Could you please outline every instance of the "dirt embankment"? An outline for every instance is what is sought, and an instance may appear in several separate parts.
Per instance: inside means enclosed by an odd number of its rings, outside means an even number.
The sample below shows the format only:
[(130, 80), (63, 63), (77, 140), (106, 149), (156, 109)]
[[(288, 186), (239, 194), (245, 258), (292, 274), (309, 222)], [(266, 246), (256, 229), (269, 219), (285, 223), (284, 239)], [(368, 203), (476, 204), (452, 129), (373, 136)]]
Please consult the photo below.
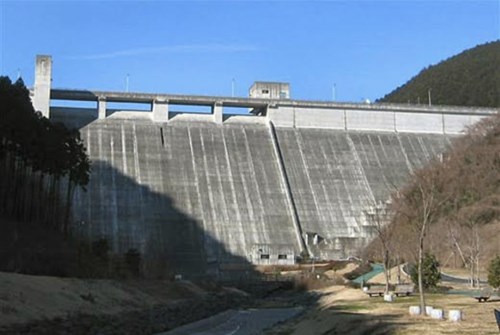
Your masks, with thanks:
[(218, 288), (214, 285), (207, 285), (203, 288), (190, 282), (144, 281), (87, 280), (41, 276), (32, 276), (8, 273), (0, 273), (0, 334), (150, 334), (170, 329), (246, 303), (249, 299), (244, 293), (233, 289)]

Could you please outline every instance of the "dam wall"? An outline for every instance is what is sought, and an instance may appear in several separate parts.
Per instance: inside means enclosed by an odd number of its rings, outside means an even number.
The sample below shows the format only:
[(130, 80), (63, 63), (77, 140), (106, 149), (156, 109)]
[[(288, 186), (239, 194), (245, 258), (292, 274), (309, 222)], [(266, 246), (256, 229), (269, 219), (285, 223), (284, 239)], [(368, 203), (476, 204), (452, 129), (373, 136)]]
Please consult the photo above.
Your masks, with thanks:
[(215, 267), (224, 264), (250, 262), (256, 257), (260, 259), (257, 246), (275, 246), (279, 249), (284, 247), (293, 251), (282, 255), (280, 261), (269, 258), (268, 262), (287, 264), (295, 261), (295, 256), (301, 253), (300, 239), (293, 225), (292, 211), (285, 193), (285, 188), (267, 125), (232, 124), (222, 126), (200, 122), (180, 122), (174, 125), (160, 125), (147, 120), (97, 120), (80, 129), (92, 162), (92, 173), (87, 192), (78, 191), (74, 200), (74, 219), (80, 232), (92, 238), (108, 238), (116, 251), (122, 253), (134, 247), (146, 255), (164, 258), (177, 267), (202, 268), (202, 264), (211, 264)]
[[(239, 264), (294, 264), (298, 257), (305, 255), (321, 259), (341, 259), (355, 255), (375, 236), (374, 225), (370, 218), (375, 208), (385, 208), (394, 189), (403, 184), (411, 173), (445, 151), (451, 140), (477, 121), (498, 112), (494, 109), (441, 106), (364, 104), (276, 99), (200, 96), (143, 93), (50, 89), (50, 74), (43, 70), (43, 80), (35, 81), (34, 100), (44, 115), (54, 121), (79, 129), (92, 163), (92, 172), (87, 191), (77, 190), (73, 200), (73, 231), (92, 239), (107, 238), (115, 252), (123, 253), (132, 248), (139, 250), (146, 260), (155, 260), (155, 267), (179, 273), (220, 275), (224, 270)], [(141, 111), (113, 107), (115, 102), (147, 104), (149, 108)], [(174, 109), (181, 105), (210, 107), (208, 113), (180, 112)], [(250, 113), (236, 115), (223, 112), (225, 107), (239, 107)], [(85, 102), (86, 106), (72, 106), (72, 102)], [(45, 66), (51, 59), (43, 58)]]
[(303, 232), (307, 235), (308, 247), (313, 254), (323, 259), (337, 259), (356, 254), (356, 249), (361, 247), (374, 237), (373, 224), (366, 217), (378, 204), (386, 204), (395, 188), (403, 184), (411, 172), (420, 167), (446, 149), (450, 140), (449, 136), (430, 134), (406, 134), (375, 132), (349, 132), (338, 130), (277, 128), (279, 144), (283, 153), (285, 166), (290, 180), (290, 185)]
[(74, 201), (74, 220), (79, 231), (92, 238), (109, 238), (116, 252), (124, 252), (130, 248), (136, 248), (146, 255), (168, 259), (168, 263), (182, 269), (220, 268), (227, 264), (241, 263), (264, 264), (290, 264), (303, 252), (322, 259), (339, 259), (354, 255), (374, 236), (373, 224), (365, 216), (373, 207), (386, 202), (396, 186), (402, 185), (410, 173), (444, 151), (453, 136), (440, 134), (355, 131), (336, 129), (274, 127), (267, 121), (250, 122), (244, 117), (220, 124), (206, 121), (205, 115), (188, 115), (167, 123), (158, 123), (128, 112), (103, 119), (84, 118), (85, 111), (54, 107), (51, 111), (53, 120), (79, 127), (93, 164), (88, 192), (77, 191)]

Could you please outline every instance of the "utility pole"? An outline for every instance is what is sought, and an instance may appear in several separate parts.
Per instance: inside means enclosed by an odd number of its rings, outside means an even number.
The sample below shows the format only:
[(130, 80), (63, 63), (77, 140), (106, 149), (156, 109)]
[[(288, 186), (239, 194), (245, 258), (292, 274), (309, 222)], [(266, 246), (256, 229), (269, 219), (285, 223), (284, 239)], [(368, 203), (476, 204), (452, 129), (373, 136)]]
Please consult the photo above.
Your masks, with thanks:
[(232, 88), (231, 92), (232, 92), (231, 96), (234, 97), (235, 95), (235, 80), (236, 79), (232, 78)]
[(126, 79), (126, 91), (128, 94), (129, 90), (129, 75), (127, 72)]
[(336, 83), (334, 83), (332, 87), (332, 101), (336, 101)]
[(431, 98), (431, 88), (429, 88), (428, 91), (428, 101), (430, 107), (432, 105)]

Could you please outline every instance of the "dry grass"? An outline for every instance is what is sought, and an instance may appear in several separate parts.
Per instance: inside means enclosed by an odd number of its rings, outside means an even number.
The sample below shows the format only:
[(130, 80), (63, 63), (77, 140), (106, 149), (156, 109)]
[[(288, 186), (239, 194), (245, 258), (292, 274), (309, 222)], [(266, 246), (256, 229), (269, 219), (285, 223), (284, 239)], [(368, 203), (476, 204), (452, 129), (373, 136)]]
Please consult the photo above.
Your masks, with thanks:
[(493, 313), (494, 308), (500, 309), (500, 301), (485, 303), (478, 303), (474, 298), (463, 296), (439, 294), (427, 294), (427, 305), (444, 309), (446, 316), (450, 309), (459, 309), (463, 311), (464, 320), (460, 322), (453, 322), (446, 320), (435, 320), (428, 317), (413, 317), (409, 315), (409, 306), (418, 305), (418, 296), (396, 298), (396, 302), (390, 303), (384, 302), (382, 298), (370, 298), (359, 290), (337, 286), (319, 291), (322, 296), (318, 302), (318, 306), (298, 320), (291, 321), (269, 331), (268, 334), (306, 334), (310, 335), (319, 334), (391, 334), (395, 335), (448, 334), (464, 335), (469, 334), (498, 334), (498, 330)]

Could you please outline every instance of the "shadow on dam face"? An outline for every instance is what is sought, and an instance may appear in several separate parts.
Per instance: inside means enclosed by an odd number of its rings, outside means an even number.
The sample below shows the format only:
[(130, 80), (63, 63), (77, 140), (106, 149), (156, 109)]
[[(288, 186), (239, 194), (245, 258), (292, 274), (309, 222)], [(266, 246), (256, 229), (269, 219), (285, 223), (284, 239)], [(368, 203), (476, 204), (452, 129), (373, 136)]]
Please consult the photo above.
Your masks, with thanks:
[(142, 185), (132, 178), (125, 175), (104, 161), (92, 161), (93, 173), (86, 192), (79, 190), (75, 193), (75, 201), (78, 205), (73, 208), (74, 230), (76, 234), (93, 240), (104, 238), (108, 240), (114, 252), (122, 254), (133, 248), (139, 250), (144, 260), (144, 274), (148, 277), (164, 277), (179, 274), (187, 278), (210, 277), (217, 279), (249, 279), (258, 277), (251, 264), (245, 258), (232, 254), (194, 219), (177, 208), (173, 199), (168, 195), (153, 191), (147, 186)]

